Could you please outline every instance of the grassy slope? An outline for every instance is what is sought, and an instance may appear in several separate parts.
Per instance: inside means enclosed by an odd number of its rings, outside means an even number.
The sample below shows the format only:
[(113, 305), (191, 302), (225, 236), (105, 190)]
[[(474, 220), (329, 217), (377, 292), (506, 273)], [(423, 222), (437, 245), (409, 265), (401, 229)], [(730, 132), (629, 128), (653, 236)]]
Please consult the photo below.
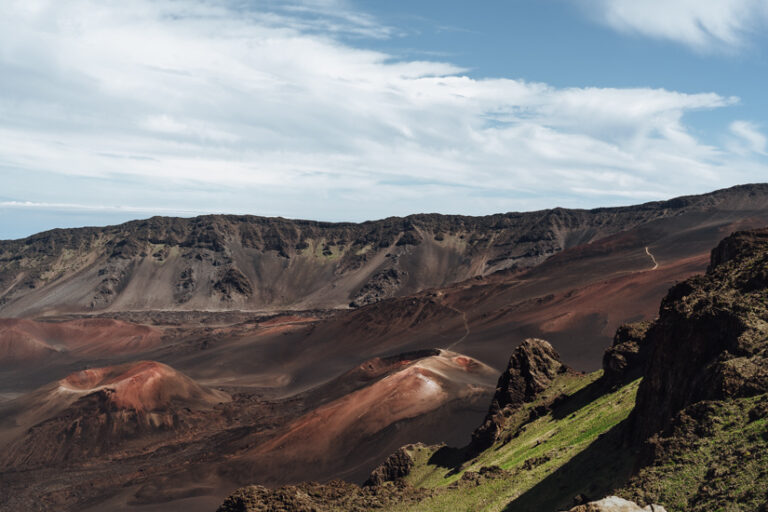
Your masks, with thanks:
[(696, 422), (682, 420), (671, 438), (661, 440), (663, 452), (654, 465), (643, 468), (619, 494), (631, 499), (661, 503), (671, 512), (678, 511), (705, 512), (766, 510), (759, 508), (768, 502), (768, 419), (765, 415), (768, 410), (768, 393), (756, 397), (699, 404), (700, 418)]
[[(531, 422), (526, 421), (531, 410), (547, 399), (531, 403), (509, 420), (509, 439), (504, 439), (475, 458), (461, 464), (461, 453), (418, 445), (410, 449), (416, 464), (407, 481), (413, 485), (438, 491), (421, 502), (391, 508), (397, 511), (551, 511), (568, 509), (578, 493), (594, 499), (613, 493), (641, 503), (660, 503), (670, 512), (728, 512), (765, 510), (768, 497), (768, 394), (750, 398), (700, 403), (687, 410), (670, 437), (659, 440), (655, 462), (630, 479), (636, 455), (622, 444), (620, 424), (632, 410), (639, 380), (603, 396), (595, 382), (600, 372), (584, 377), (567, 376), (560, 379), (548, 395), (566, 394), (570, 397), (546, 415)], [(472, 473), (489, 466), (499, 466), (509, 472), (499, 477), (469, 479)]]
[[(361, 488), (346, 484), (351, 490), (315, 485), (318, 489), (281, 490), (270, 499), (283, 505), (285, 500), (315, 500), (309, 505), (296, 508), (331, 512), (382, 510), (403, 512), (456, 511), (551, 512), (570, 509), (577, 494), (592, 501), (613, 493), (640, 503), (659, 503), (670, 512), (730, 512), (765, 511), (768, 498), (768, 394), (750, 398), (694, 404), (679, 416), (670, 437), (657, 439), (654, 463), (632, 477), (637, 455), (625, 445), (624, 421), (634, 406), (639, 380), (607, 394), (597, 381), (600, 372), (585, 376), (566, 375), (559, 378), (546, 395), (509, 418), (505, 439), (464, 463), (461, 450), (417, 445), (408, 448), (416, 464), (407, 480), (413, 487), (399, 487), (390, 483), (382, 488)], [(543, 416), (530, 420), (530, 412), (559, 395), (568, 396)], [(484, 477), (481, 469), (499, 466)], [(258, 496), (250, 501), (262, 502)]]
[[(583, 480), (577, 468), (568, 468), (570, 463), (602, 456), (594, 445), (604, 443), (609, 436), (599, 437), (626, 419), (634, 404), (638, 380), (612, 393), (604, 394), (595, 383), (601, 372), (585, 376), (566, 375), (560, 378), (545, 396), (516, 413), (509, 421), (509, 436), (475, 458), (458, 467), (450, 463), (450, 454), (445, 455), (443, 450), (435, 456), (435, 448), (417, 446), (412, 449), (412, 455), (417, 463), (407, 481), (417, 487), (445, 489), (415, 506), (410, 505), (392, 510), (444, 511), (544, 510), (543, 506), (559, 507), (563, 503), (567, 505), (581, 489), (592, 487), (611, 488), (627, 477), (632, 463), (631, 457), (624, 457), (618, 466), (597, 461), (597, 465), (603, 468), (590, 474), (590, 481)], [(526, 422), (531, 410), (551, 397), (562, 394), (570, 396), (551, 412), (531, 422)], [(478, 471), (485, 466), (498, 466), (510, 473), (501, 478), (480, 479), (478, 484), (468, 482), (467, 471)], [(542, 485), (550, 486), (553, 482), (557, 485), (543, 490)]]

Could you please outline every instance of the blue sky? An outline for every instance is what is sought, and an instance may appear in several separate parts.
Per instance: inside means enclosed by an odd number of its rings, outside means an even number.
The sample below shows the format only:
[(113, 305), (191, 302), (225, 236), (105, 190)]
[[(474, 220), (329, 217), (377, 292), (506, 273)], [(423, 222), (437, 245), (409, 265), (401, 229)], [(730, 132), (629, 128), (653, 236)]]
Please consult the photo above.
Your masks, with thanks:
[(338, 221), (355, 221), (422, 212), (481, 214), (562, 206), (583, 208), (638, 203), (767, 179), (768, 99), (763, 91), (768, 73), (768, 4), (763, 0), (510, 0), (505, 2), (326, 0), (269, 1), (139, 0), (128, 2), (9, 0), (0, 7), (0, 238), (15, 238), (56, 227), (109, 224), (154, 215), (238, 213)]

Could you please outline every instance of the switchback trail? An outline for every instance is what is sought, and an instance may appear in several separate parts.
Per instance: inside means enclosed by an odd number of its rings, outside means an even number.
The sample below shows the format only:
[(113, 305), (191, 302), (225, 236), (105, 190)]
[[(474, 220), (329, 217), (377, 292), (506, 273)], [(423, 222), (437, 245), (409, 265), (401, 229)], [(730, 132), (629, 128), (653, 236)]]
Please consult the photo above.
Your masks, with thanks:
[(646, 254), (651, 258), (654, 264), (654, 267), (650, 270), (656, 270), (659, 266), (659, 265), (654, 256), (649, 250), (649, 249), (646, 245), (645, 250)]
[(465, 330), (464, 334), (461, 338), (449, 345), (446, 349), (450, 350), (451, 349), (466, 339), (471, 332), (471, 330), (469, 326), (466, 312), (460, 310), (452, 306), (444, 305), (448, 308), (455, 312), (461, 314)]

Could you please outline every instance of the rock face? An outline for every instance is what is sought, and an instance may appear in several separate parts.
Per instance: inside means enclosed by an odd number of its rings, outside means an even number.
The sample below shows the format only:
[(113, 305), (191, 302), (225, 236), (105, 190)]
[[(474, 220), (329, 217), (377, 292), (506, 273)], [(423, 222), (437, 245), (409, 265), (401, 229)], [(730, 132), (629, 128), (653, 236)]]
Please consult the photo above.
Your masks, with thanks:
[(558, 354), (547, 341), (539, 339), (526, 339), (513, 353), (506, 369), (499, 378), (495, 394), (484, 422), (472, 435), (470, 451), (481, 451), (491, 446), (496, 440), (505, 423), (505, 414), (535, 399), (537, 395), (548, 388), (556, 376), (569, 370), (561, 361)]
[(709, 270), (711, 271), (718, 266), (730, 261), (742, 259), (762, 250), (768, 242), (768, 230), (752, 230), (739, 232), (733, 234), (719, 243), (717, 247), (712, 250)]
[(610, 496), (601, 500), (577, 506), (567, 512), (666, 512), (665, 508), (658, 505), (649, 505), (645, 507), (641, 507), (635, 503), (615, 496)]
[(414, 465), (414, 461), (405, 447), (402, 447), (387, 458), (383, 463), (373, 470), (371, 474), (364, 484), (364, 486), (374, 486), (381, 485), (385, 482), (396, 481), (403, 478), (409, 474)]
[(308, 309), (362, 305), (388, 298), (402, 296), (503, 270), (530, 268), (567, 249), (611, 236), (659, 220), (716, 211), (730, 218), (732, 211), (764, 213), (768, 199), (768, 185), (749, 185), (702, 195), (628, 207), (581, 210), (556, 209), (522, 213), (509, 213), (478, 217), (426, 214), (361, 223), (329, 223), (248, 216), (204, 216), (190, 219), (156, 217), (115, 226), (47, 231), (22, 240), (0, 241), (0, 313), (6, 317), (58, 312), (77, 313), (107, 310), (190, 309), (223, 310), (236, 305), (245, 309), (288, 307)]
[(224, 299), (230, 301), (239, 296), (246, 298), (253, 295), (253, 288), (250, 282), (246, 276), (236, 268), (228, 268), (223, 274), (219, 280), (214, 285), (214, 289), (222, 295)]
[(624, 384), (642, 376), (651, 351), (651, 346), (646, 337), (647, 332), (650, 326), (650, 322), (637, 322), (620, 326), (614, 337), (612, 346), (605, 352), (602, 365), (604, 370), (603, 381), (610, 387)]
[(692, 278), (673, 287), (661, 304), (659, 319), (648, 329), (645, 342), (654, 348), (646, 372), (638, 392), (637, 405), (631, 416), (634, 436), (640, 441), (668, 428), (676, 414), (695, 402), (753, 396), (768, 391), (768, 303), (766, 299), (768, 287), (768, 229), (737, 233), (726, 239), (713, 251), (708, 274)]
[(354, 484), (341, 481), (331, 481), (326, 484), (312, 483), (304, 483), (272, 489), (257, 485), (252, 485), (239, 489), (227, 498), (216, 512), (305, 512), (309, 511), (318, 512), (359, 511), (386, 509), (393, 506), (413, 503), (430, 495), (430, 491), (403, 486), (367, 487), (362, 488)]

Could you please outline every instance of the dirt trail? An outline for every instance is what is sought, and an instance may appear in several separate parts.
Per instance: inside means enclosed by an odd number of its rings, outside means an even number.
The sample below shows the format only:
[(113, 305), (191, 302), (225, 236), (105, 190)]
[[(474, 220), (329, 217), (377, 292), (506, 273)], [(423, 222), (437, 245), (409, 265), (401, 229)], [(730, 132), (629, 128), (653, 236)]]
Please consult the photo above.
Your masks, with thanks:
[(450, 350), (451, 349), (466, 339), (471, 332), (471, 330), (468, 321), (466, 312), (460, 310), (452, 306), (444, 305), (448, 308), (455, 312), (461, 314), (465, 330), (464, 335), (456, 341), (449, 345), (446, 349)]
[(656, 270), (659, 266), (659, 264), (652, 253), (650, 252), (648, 247), (646, 245), (645, 250), (646, 254), (651, 258), (654, 264), (654, 267), (650, 270)]

